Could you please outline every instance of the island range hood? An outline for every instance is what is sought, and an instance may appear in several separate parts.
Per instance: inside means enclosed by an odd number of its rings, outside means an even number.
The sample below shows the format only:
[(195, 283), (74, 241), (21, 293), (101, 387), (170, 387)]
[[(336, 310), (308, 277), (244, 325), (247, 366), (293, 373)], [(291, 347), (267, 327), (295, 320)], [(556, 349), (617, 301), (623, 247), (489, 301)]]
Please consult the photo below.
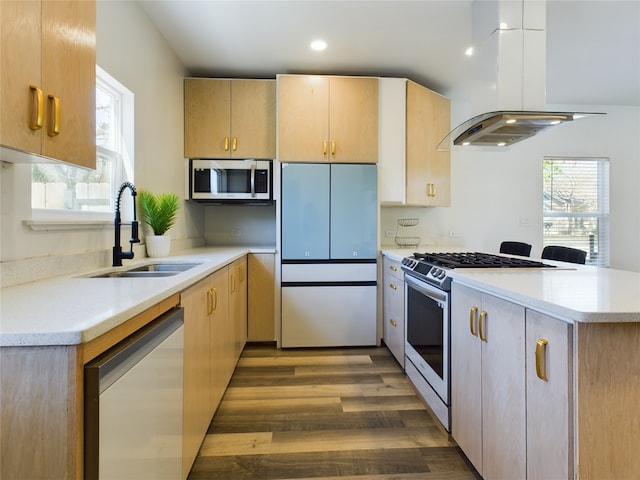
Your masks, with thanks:
[(475, 0), (472, 6), (472, 37), (475, 53), (470, 60), (472, 77), (474, 82), (471, 94), (471, 103), (473, 111), (485, 113), (477, 114), (454, 129), (439, 143), (438, 150), (446, 150), (453, 146), (474, 146), (486, 149), (501, 150), (553, 127), (598, 113), (592, 112), (561, 112), (545, 111), (546, 49), (546, 3), (542, 0)]

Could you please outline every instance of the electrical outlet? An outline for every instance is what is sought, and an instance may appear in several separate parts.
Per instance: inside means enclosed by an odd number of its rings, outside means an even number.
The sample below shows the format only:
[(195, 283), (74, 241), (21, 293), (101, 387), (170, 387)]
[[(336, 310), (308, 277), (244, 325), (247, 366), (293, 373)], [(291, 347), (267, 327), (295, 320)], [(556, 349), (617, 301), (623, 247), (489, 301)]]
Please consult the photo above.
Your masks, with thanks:
[(395, 231), (393, 230), (386, 230), (385, 233), (385, 238), (394, 238), (395, 236)]
[(231, 237), (240, 237), (241, 235), (241, 231), (238, 229), (232, 229), (230, 233)]
[(453, 231), (450, 231), (449, 233), (449, 237), (452, 238), (459, 238), (460, 236), (457, 232)]

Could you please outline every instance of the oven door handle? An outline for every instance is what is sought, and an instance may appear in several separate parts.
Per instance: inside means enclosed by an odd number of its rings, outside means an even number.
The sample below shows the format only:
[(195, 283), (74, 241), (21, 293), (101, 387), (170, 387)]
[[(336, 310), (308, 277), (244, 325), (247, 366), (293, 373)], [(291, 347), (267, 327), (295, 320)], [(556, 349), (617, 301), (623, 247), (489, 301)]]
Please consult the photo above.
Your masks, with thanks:
[(430, 285), (423, 282), (412, 277), (407, 275), (405, 278), (406, 283), (411, 285), (411, 287), (415, 289), (424, 295), (431, 298), (437, 302), (440, 307), (444, 308), (444, 306), (448, 300), (448, 295), (444, 292), (435, 289), (435, 287), (430, 287)]

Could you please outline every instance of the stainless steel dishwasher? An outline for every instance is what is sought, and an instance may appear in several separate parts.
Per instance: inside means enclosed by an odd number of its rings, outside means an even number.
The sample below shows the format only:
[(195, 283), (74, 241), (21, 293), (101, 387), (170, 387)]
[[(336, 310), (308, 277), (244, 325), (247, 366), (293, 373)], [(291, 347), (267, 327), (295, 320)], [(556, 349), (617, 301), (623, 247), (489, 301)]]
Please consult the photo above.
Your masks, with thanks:
[(182, 438), (184, 325), (183, 309), (176, 307), (121, 342), (85, 366), (85, 479), (137, 479), (180, 479), (182, 468)]

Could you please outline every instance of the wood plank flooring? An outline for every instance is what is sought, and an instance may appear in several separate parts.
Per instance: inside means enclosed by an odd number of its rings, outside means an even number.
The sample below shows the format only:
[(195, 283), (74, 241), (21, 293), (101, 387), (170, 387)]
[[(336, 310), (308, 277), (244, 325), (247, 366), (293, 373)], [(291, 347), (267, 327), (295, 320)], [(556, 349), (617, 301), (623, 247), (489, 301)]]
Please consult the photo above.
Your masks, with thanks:
[(278, 350), (271, 345), (247, 344), (189, 476), (189, 480), (212, 479), (256, 479), (265, 480), (284, 479), (411, 480), (415, 479), (472, 480), (480, 478), (466, 460), (452, 439), (433, 418), (415, 393), (404, 373), (386, 348), (306, 349)]

